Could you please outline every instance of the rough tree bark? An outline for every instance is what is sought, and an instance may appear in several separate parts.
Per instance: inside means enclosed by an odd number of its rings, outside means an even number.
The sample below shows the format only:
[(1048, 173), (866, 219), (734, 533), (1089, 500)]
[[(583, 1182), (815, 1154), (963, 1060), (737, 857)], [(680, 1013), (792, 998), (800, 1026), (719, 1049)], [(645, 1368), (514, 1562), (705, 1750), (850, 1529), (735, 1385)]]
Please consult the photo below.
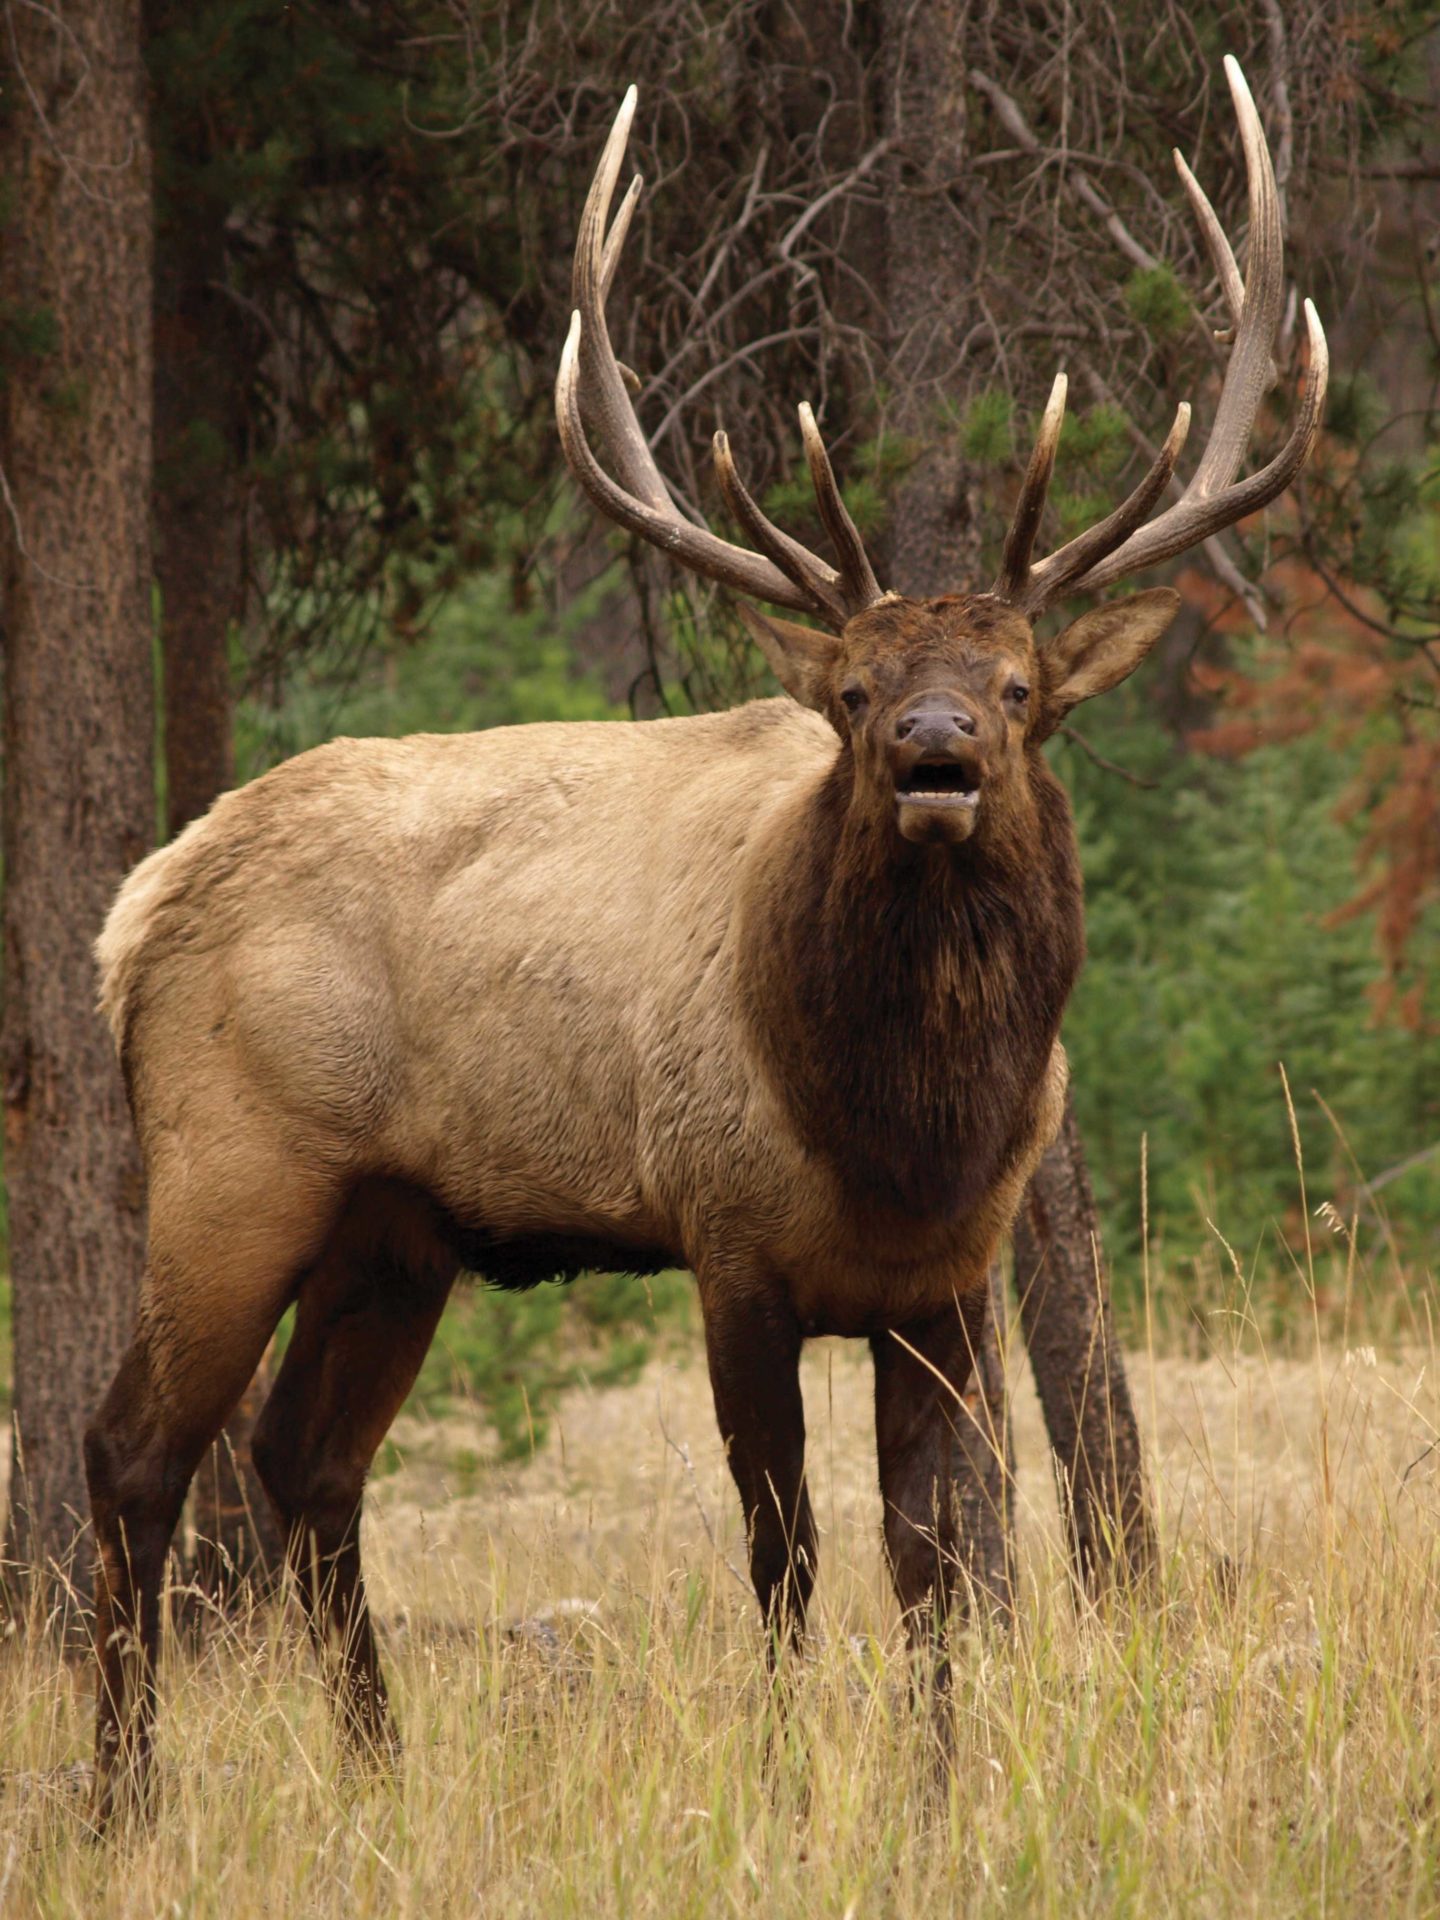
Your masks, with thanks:
[[(242, 313), (222, 292), (225, 268), (223, 224), (212, 206), (169, 206), (157, 232), (155, 282), (155, 553), (161, 612), (167, 829), (171, 838), (206, 810), (234, 781), (232, 702), (228, 647), (230, 624), (240, 614), (243, 592), (240, 478), (247, 386), (253, 370), (253, 340)], [(230, 1605), (247, 1583), (263, 1591), (278, 1582), (284, 1558), (279, 1524), (253, 1466), (250, 1436), (271, 1382), (264, 1364), (197, 1474), (191, 1502), (196, 1553), (189, 1573), (195, 1586), (215, 1605)]]
[(14, 1302), (14, 1457), (6, 1546), (11, 1565), (39, 1572), (48, 1593), (70, 1569), (87, 1508), (81, 1434), (128, 1337), (143, 1252), (143, 1186), (120, 1074), (96, 1004), (91, 945), (122, 876), (153, 844), (155, 820), (149, 530), (151, 439), (151, 163), (136, 0), (73, 0), (62, 19), (49, 8), (12, 8), (3, 45), (5, 109), (0, 135), (6, 214), (0, 290), (9, 348), (0, 398), (0, 465), (3, 469), (5, 994), (3, 1052), (6, 1157)]
[(1021, 1323), (1050, 1438), (1062, 1508), (1066, 1519), (1078, 1575), (1091, 1593), (1113, 1574), (1133, 1583), (1146, 1577), (1155, 1564), (1156, 1540), (1144, 1484), (1140, 1442), (1122, 1355), (1114, 1337), (1097, 1214), (1073, 1107), (1067, 1102), (1062, 1131), (1032, 1178), (1014, 1228), (1014, 1261)]
[(964, 190), (967, 143), (964, 30), (968, 8), (963, 0), (931, 0), (917, 8), (911, 0), (898, 0), (888, 9), (883, 62), (882, 132), (892, 143), (885, 214), (886, 287), (895, 398), (886, 421), (920, 451), (890, 497), (887, 584), (899, 591), (923, 595), (952, 590), (977, 578), (982, 536), (974, 481), (953, 441), (942, 433), (943, 410), (953, 391), (972, 299), (972, 246), (949, 197)]
[[(950, 212), (949, 191), (963, 184), (966, 145), (964, 31), (966, 9), (961, 0), (931, 0), (922, 8), (897, 0), (886, 9), (881, 130), (892, 142), (885, 225), (887, 303), (897, 397), (890, 424), (924, 450), (891, 496), (887, 585), (901, 592), (926, 596), (974, 579), (980, 563), (980, 537), (969, 479), (959, 455), (938, 434), (939, 408), (957, 361), (968, 303), (970, 251), (965, 233)], [(966, 1405), (965, 1454), (957, 1479), (969, 1579), (976, 1593), (1003, 1617), (1014, 1610), (1011, 1440), (1004, 1372), (995, 1330), (1003, 1318), (1003, 1287), (997, 1270), (991, 1277), (992, 1311)]]

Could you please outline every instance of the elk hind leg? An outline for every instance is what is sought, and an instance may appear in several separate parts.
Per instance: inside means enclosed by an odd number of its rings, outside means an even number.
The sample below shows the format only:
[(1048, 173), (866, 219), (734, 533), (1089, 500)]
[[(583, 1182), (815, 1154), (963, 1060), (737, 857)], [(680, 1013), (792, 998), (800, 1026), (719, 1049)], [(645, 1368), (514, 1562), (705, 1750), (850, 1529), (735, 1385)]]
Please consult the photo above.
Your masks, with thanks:
[(453, 1283), (458, 1264), (436, 1229), (430, 1203), (397, 1183), (375, 1181), (356, 1190), (323, 1255), (300, 1289), (294, 1334), (252, 1440), (253, 1458), (286, 1533), (288, 1562), (346, 1734), (359, 1753), (387, 1763), (399, 1753), (363, 1582), (359, 1528), (364, 1486), (374, 1455), (415, 1380)]
[(288, 1232), (272, 1186), (265, 1234), (212, 1218), (201, 1232), (189, 1231), (184, 1246), (171, 1231), (163, 1189), (152, 1193), (150, 1260), (141, 1286), (137, 1331), (85, 1436), (84, 1451), (97, 1551), (95, 1626), (97, 1656), (96, 1815), (103, 1826), (123, 1795), (139, 1807), (146, 1803), (160, 1631), (160, 1592), (165, 1559), (193, 1472), (246, 1387), (282, 1312), (305, 1252), (304, 1221), (296, 1218)]

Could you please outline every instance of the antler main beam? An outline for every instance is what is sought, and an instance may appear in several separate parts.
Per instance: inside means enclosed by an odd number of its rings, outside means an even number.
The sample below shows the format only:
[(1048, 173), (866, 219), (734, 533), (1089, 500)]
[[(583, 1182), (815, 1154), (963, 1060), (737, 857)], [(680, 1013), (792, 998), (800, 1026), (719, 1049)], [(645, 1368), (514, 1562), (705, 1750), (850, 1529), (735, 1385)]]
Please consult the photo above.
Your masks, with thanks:
[[(556, 383), (557, 424), (566, 461), (589, 498), (607, 517), (668, 553), (688, 569), (751, 597), (812, 615), (838, 632), (850, 616), (882, 597), (857, 529), (846, 509), (809, 406), (800, 406), (801, 430), (821, 518), (840, 563), (838, 570), (772, 525), (739, 480), (725, 434), (715, 434), (716, 472), (729, 509), (760, 551), (754, 553), (719, 537), (681, 511), (659, 469), (640, 425), (609, 337), (604, 308), (642, 184), (635, 177), (607, 234), (606, 226), (638, 98), (633, 85), (627, 92), (601, 156), (581, 217), (571, 281), (574, 309)], [(590, 447), (582, 414), (583, 406), (605, 445), (617, 477), (608, 475)]]
[(1328, 345), (1314, 305), (1305, 300), (1309, 361), (1297, 418), (1283, 450), (1256, 474), (1236, 481), (1262, 399), (1273, 377), (1273, 349), (1284, 300), (1283, 240), (1279, 199), (1263, 127), (1239, 63), (1227, 55), (1225, 65), (1246, 159), (1249, 196), (1249, 242), (1246, 277), (1243, 281), (1223, 229), (1201, 187), (1178, 151), (1174, 159), (1215, 265), (1236, 332), (1211, 433), (1194, 475), (1177, 501), (1153, 520), (1145, 519), (1168, 486), (1188, 431), (1190, 408), (1182, 403), (1165, 444), (1144, 480), (1110, 516), (1039, 562), (1031, 560), (1063, 422), (1065, 376), (1056, 380), (1009, 529), (994, 593), (1035, 618), (1061, 594), (1092, 593), (1193, 547), (1278, 497), (1305, 464), (1319, 430), (1328, 375)]

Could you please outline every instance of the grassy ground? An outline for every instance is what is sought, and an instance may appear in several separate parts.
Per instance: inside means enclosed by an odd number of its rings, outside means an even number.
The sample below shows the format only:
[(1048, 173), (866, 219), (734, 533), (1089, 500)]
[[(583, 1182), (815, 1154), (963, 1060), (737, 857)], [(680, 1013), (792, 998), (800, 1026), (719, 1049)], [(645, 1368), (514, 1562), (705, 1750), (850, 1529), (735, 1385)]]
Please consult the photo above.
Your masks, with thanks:
[(1282, 1347), (1268, 1343), (1243, 1288), (1209, 1314), (1177, 1320), (1131, 1363), (1167, 1552), (1155, 1596), (1095, 1614), (1075, 1605), (1062, 1549), (1040, 1419), (1014, 1353), (1023, 1619), (1009, 1640), (969, 1642), (960, 1663), (957, 1766), (938, 1791), (908, 1699), (896, 1621), (880, 1561), (864, 1349), (820, 1342), (807, 1354), (805, 1383), (823, 1560), (813, 1639), (774, 1779), (761, 1772), (766, 1708), (754, 1608), (731, 1570), (743, 1548), (698, 1355), (654, 1361), (635, 1383), (570, 1391), (532, 1460), (497, 1464), (492, 1434), (460, 1403), (398, 1425), (395, 1469), (375, 1483), (367, 1522), (369, 1561), (408, 1758), (398, 1787), (355, 1784), (340, 1766), (315, 1672), (290, 1616), (272, 1609), (167, 1662), (160, 1736), (161, 1811), (153, 1830), (96, 1847), (84, 1837), (91, 1681), (21, 1638), (0, 1653), (0, 1914), (84, 1915), (648, 1914), (1419, 1914), (1440, 1911), (1440, 1834), (1434, 1784), (1440, 1705), (1440, 1456), (1436, 1358), (1423, 1321), (1425, 1293), (1315, 1312), (1312, 1288), (1297, 1278)]

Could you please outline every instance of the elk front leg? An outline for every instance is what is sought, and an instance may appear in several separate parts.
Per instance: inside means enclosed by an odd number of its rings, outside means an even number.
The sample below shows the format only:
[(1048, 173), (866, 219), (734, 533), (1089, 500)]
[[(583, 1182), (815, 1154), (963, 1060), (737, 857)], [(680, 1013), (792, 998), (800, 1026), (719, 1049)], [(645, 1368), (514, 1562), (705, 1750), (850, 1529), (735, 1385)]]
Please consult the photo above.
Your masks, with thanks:
[(949, 1685), (947, 1637), (959, 1558), (953, 1477), (960, 1428), (970, 1417), (963, 1401), (983, 1332), (988, 1295), (983, 1275), (977, 1287), (935, 1316), (894, 1329), (871, 1340), (875, 1364), (877, 1445), (887, 1556), (912, 1652), (930, 1655), (937, 1704)]
[(741, 1498), (748, 1538), (751, 1577), (769, 1632), (772, 1664), (782, 1644), (800, 1639), (816, 1571), (816, 1532), (804, 1475), (805, 1421), (799, 1381), (800, 1330), (787, 1301), (757, 1288), (737, 1286), (719, 1278), (701, 1284), (708, 1364), (720, 1430)]

